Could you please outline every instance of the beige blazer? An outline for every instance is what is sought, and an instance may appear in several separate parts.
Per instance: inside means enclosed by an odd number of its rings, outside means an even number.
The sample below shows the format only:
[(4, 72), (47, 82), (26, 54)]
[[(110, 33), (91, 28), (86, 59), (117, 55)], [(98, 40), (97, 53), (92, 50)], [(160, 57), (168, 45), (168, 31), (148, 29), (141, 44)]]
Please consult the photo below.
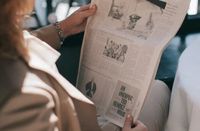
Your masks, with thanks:
[[(19, 58), (15, 60), (7, 59), (1, 59), (0, 62), (0, 131), (46, 131), (48, 130), (53, 131), (100, 131), (96, 118), (96, 111), (95, 107), (92, 102), (83, 95), (73, 86), (65, 79), (59, 74), (56, 68), (55, 63), (59, 56), (59, 53), (44, 42), (37, 38), (27, 32), (24, 32), (24, 36), (26, 41), (26, 45), (29, 51), (30, 58), (25, 62)], [(50, 35), (47, 39), (53, 43)], [(60, 42), (57, 40), (52, 40), (55, 41)]]

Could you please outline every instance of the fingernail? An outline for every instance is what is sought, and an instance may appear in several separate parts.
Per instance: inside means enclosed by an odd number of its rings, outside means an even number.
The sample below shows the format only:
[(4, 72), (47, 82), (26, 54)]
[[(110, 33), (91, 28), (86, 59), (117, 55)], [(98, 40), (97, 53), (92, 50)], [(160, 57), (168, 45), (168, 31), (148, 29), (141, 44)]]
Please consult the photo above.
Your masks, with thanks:
[(127, 116), (127, 119), (130, 119), (131, 117), (131, 115), (129, 113)]
[(93, 5), (89, 8), (91, 9), (95, 9), (96, 7), (97, 6)]

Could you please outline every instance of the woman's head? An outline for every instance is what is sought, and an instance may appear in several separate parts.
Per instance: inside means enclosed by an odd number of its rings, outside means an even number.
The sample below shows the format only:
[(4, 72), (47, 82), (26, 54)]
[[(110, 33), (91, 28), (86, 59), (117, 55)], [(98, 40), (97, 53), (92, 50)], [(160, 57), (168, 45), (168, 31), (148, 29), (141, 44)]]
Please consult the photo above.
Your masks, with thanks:
[(24, 56), (26, 55), (26, 51), (25, 47), (23, 43), (24, 43), (21, 25), (24, 17), (25, 15), (30, 13), (31, 12), (33, 8), (34, 0), (0, 0), (0, 44), (0, 57), (8, 57), (15, 58), (20, 56)]

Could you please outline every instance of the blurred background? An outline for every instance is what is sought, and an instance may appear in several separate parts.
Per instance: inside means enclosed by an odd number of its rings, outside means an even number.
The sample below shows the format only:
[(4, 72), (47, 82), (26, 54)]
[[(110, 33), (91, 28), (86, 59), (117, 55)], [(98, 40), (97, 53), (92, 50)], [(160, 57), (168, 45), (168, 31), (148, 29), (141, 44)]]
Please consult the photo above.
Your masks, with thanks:
[[(179, 57), (186, 47), (187, 48), (191, 43), (198, 42), (200, 45), (200, 0), (191, 0), (190, 6), (188, 12), (182, 25), (175, 37), (169, 42), (169, 46), (165, 50), (162, 55), (156, 78), (162, 80), (171, 88), (173, 83), (177, 67)], [(62, 20), (68, 16), (76, 10), (81, 6), (90, 3), (90, 0), (35, 0), (35, 13), (29, 20), (25, 21), (24, 26), (32, 29), (36, 29), (49, 24)], [(65, 40), (63, 45), (59, 51), (61, 52), (61, 56), (57, 63), (58, 68), (61, 74), (66, 78), (73, 84), (76, 85), (76, 80), (80, 55), (80, 51), (84, 32), (73, 36), (69, 37)]]

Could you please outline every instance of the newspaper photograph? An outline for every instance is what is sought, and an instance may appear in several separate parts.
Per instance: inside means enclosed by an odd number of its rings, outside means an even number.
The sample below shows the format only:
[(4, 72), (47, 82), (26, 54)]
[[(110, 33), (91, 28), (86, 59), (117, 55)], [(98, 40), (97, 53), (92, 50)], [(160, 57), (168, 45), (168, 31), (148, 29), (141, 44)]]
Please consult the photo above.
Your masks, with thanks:
[(77, 88), (84, 94), (93, 101), (97, 109), (97, 115), (104, 116), (106, 119), (115, 124), (122, 127), (127, 113), (132, 114), (135, 120), (138, 118), (151, 84), (154, 79), (163, 50), (165, 49), (168, 43), (174, 36), (180, 27), (183, 21), (188, 9), (190, 1), (188, 0), (92, 0), (92, 4), (97, 4), (98, 9), (95, 15), (89, 19), (87, 25), (84, 37), (79, 68), (79, 72), (77, 80)]

